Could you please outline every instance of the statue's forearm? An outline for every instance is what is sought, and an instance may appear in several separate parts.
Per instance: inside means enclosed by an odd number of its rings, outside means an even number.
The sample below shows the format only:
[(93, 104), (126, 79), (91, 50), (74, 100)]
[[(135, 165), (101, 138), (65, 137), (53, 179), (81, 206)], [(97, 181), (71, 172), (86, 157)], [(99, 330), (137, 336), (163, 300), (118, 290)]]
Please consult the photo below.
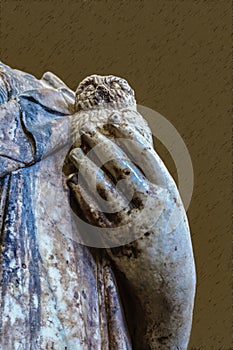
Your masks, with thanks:
[[(159, 228), (162, 218), (156, 224), (154, 228), (140, 239), (128, 245), (113, 249), (109, 252), (117, 268), (124, 274), (126, 279), (131, 287), (131, 294), (140, 302), (143, 313), (143, 317), (145, 325), (145, 329), (143, 329), (143, 323), (138, 322), (136, 332), (138, 341), (144, 339), (145, 344), (149, 345), (151, 349), (175, 349), (186, 350), (190, 334), (195, 290), (195, 271), (192, 248), (190, 238), (189, 230), (186, 222), (182, 221), (179, 224), (172, 232), (166, 233)], [(130, 314), (131, 320), (136, 318), (138, 314)], [(132, 313), (137, 310), (133, 308)], [(138, 349), (142, 349), (139, 345)]]

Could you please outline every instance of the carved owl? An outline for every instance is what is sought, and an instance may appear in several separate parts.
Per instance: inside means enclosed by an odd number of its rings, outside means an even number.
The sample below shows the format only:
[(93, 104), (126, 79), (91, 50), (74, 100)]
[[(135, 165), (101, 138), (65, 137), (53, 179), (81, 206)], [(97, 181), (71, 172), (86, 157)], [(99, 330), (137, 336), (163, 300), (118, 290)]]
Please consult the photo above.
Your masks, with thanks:
[(116, 108), (132, 107), (136, 107), (135, 95), (133, 90), (125, 79), (113, 75), (105, 76), (95, 75), (91, 75), (83, 80), (79, 85), (76, 91), (75, 98), (75, 103), (76, 111), (89, 109), (90, 108), (96, 108), (101, 107), (110, 108), (118, 107)]

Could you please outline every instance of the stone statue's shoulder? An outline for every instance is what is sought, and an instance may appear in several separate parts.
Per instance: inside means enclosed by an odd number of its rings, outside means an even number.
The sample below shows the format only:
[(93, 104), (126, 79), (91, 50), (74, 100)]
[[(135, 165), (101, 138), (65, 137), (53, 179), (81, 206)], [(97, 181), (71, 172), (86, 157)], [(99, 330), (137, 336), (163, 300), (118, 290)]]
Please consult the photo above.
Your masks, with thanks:
[(51, 73), (47, 73), (39, 80), (35, 77), (29, 74), (9, 67), (0, 62), (0, 178), (16, 170), (35, 163), (52, 152), (59, 147), (66, 144), (69, 137), (69, 128), (70, 118), (73, 114), (74, 102), (72, 91), (55, 76)]

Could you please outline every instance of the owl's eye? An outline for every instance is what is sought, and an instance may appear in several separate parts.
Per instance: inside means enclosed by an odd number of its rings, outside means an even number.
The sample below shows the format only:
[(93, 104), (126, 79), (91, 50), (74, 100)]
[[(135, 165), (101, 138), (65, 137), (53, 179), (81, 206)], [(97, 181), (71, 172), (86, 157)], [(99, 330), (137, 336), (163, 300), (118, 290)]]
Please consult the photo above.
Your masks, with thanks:
[(117, 89), (121, 89), (121, 86), (116, 82), (112, 82), (111, 85), (112, 88)]
[(95, 90), (95, 89), (94, 85), (91, 84), (87, 86), (85, 90), (86, 91), (91, 91)]

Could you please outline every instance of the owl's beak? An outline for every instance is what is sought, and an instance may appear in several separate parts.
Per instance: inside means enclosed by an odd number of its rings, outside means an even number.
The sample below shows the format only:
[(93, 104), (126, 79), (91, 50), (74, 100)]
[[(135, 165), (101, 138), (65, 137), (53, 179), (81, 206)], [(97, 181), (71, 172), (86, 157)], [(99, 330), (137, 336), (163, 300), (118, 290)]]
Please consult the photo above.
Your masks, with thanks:
[(95, 98), (97, 103), (102, 102), (110, 102), (110, 94), (107, 88), (103, 85), (99, 85), (95, 91)]

